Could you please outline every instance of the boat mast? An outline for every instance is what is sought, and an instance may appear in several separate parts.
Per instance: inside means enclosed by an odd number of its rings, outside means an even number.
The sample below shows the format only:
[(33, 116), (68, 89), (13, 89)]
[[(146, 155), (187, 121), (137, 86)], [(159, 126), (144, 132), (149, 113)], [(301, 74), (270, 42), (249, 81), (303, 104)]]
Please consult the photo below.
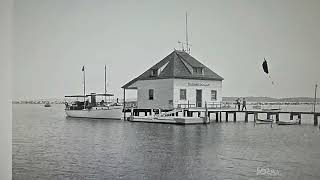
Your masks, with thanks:
[(314, 109), (313, 110), (315, 114), (316, 111), (316, 105), (317, 91), (317, 83), (315, 86), (315, 92), (314, 105)]
[(84, 94), (83, 93), (84, 97), (84, 110), (86, 108), (86, 104), (85, 99), (86, 96), (85, 95), (86, 94), (85, 91), (85, 67), (83, 66), (82, 70), (83, 72), (83, 77), (84, 85), (83, 89), (84, 87), (83, 92)]
[[(104, 75), (105, 81), (104, 87), (105, 89), (104, 93), (106, 94), (107, 90), (106, 89), (106, 64), (105, 67), (105, 71)], [(106, 96), (104, 96), (104, 100), (106, 103)]]

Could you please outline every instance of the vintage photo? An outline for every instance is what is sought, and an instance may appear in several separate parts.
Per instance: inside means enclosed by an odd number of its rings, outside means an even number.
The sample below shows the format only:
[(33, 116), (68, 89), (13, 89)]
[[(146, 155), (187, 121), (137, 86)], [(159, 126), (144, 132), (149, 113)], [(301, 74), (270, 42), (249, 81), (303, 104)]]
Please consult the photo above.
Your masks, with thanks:
[(320, 0), (259, 0), (165, 1), (59, 0), (13, 0), (12, 37), (13, 56), (11, 64), (12, 88), (12, 179), (21, 180), (46, 179), (73, 179), (78, 180), (119, 179), (138, 180), (143, 179), (180, 180), (193, 179), (197, 180), (226, 179), (303, 179), (320, 180), (320, 96), (319, 92), (320, 78), (320, 33)]

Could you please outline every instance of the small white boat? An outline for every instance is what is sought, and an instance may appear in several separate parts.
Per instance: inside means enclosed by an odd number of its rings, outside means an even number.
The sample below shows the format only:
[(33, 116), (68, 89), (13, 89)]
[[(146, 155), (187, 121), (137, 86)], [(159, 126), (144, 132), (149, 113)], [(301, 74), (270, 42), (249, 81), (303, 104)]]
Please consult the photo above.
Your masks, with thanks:
[(266, 124), (273, 123), (274, 120), (272, 119), (257, 119), (255, 120), (257, 124)]
[(275, 122), (279, 125), (300, 125), (301, 123), (301, 119), (296, 119), (298, 120), (288, 121), (281, 121)]

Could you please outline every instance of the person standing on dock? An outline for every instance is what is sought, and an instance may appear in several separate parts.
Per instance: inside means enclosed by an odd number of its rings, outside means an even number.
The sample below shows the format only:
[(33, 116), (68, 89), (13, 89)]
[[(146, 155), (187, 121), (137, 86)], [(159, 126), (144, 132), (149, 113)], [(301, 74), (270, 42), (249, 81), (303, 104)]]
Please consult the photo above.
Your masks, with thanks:
[(246, 102), (245, 98), (243, 98), (242, 107), (242, 112), (244, 109), (247, 110), (246, 106)]
[(238, 111), (240, 111), (240, 99), (238, 97), (236, 101), (236, 106), (238, 107)]

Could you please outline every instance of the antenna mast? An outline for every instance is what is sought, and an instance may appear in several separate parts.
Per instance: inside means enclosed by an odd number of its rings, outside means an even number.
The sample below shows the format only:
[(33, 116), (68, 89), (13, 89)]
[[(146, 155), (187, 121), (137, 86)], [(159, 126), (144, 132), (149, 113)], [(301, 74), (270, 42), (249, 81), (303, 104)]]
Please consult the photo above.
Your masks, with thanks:
[(188, 41), (188, 34), (187, 21), (187, 11), (186, 13), (186, 44), (187, 48), (186, 46), (186, 52), (189, 53), (190, 53), (190, 51)]

